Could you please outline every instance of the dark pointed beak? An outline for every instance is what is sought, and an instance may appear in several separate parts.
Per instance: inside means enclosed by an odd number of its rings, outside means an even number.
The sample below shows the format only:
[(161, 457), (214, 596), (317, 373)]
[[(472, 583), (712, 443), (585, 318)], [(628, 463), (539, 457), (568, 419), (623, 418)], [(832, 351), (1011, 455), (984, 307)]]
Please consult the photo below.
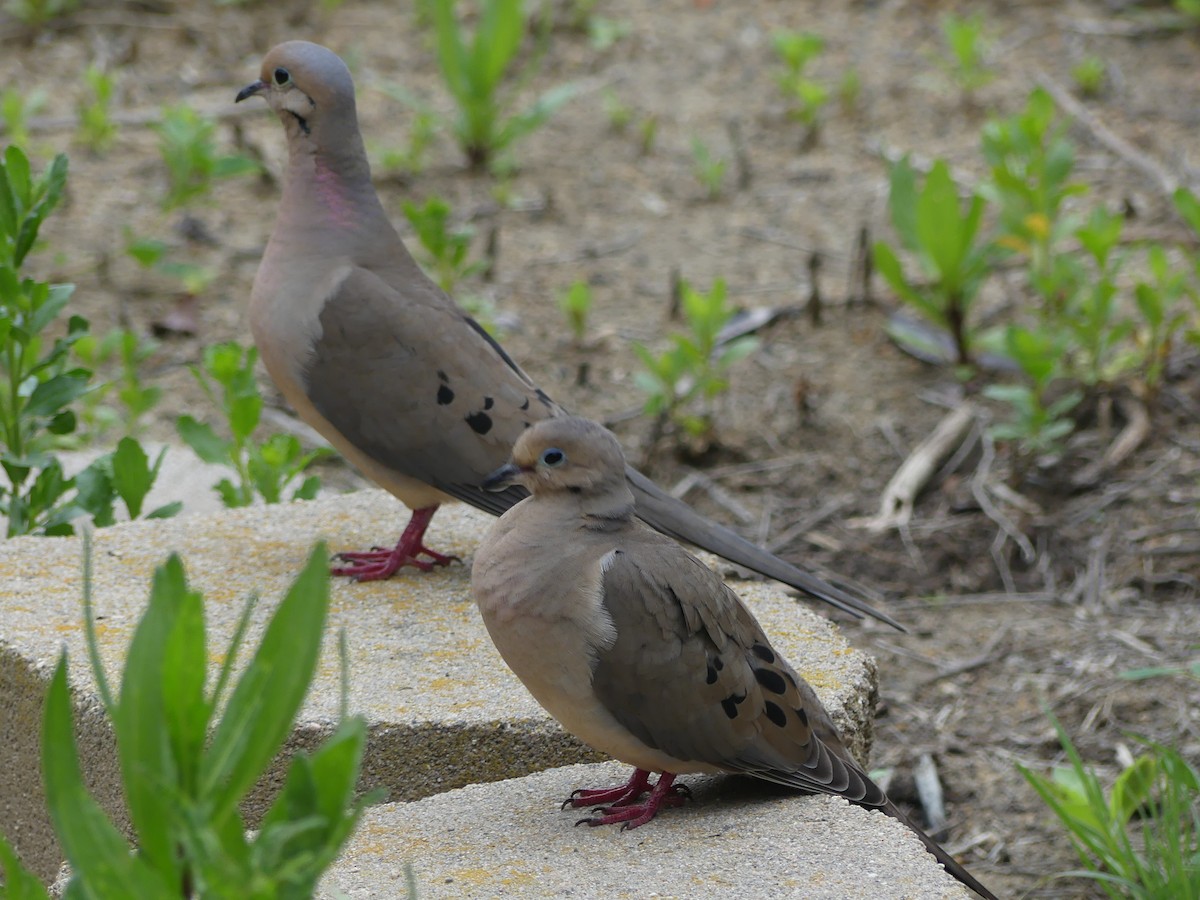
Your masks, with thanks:
[(242, 101), (265, 90), (268, 86), (266, 82), (259, 80), (248, 85), (239, 91), (235, 99), (235, 104)]
[(524, 470), (514, 463), (509, 463), (488, 475), (480, 485), (486, 491), (495, 492), (501, 491), (513, 485)]

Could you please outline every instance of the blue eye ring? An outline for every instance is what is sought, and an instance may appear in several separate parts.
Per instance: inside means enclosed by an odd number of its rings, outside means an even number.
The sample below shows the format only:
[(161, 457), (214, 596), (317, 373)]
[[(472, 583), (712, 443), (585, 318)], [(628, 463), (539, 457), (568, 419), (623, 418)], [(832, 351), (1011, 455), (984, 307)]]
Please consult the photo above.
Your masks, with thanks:
[(551, 447), (543, 451), (540, 456), (539, 461), (543, 464), (551, 468), (561, 466), (566, 460), (566, 456), (564, 452), (557, 448)]

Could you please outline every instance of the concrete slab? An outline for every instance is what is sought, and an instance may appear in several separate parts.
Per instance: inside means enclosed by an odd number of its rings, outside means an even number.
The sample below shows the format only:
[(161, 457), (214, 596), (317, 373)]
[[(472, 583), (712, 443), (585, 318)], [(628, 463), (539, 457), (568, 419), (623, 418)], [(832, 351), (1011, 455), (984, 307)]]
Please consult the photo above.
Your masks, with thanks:
[(325, 898), (402, 898), (408, 896), (406, 865), (410, 866), (418, 895), (423, 899), (476, 897), (685, 897), (697, 900), (737, 897), (801, 897), (807, 900), (958, 900), (974, 896), (947, 874), (906, 827), (883, 814), (856, 807), (839, 798), (801, 795), (748, 779), (692, 776), (684, 779), (693, 789), (692, 801), (629, 833), (614, 827), (572, 827), (582, 814), (579, 810), (559, 811), (559, 803), (579, 786), (606, 786), (624, 781), (630, 769), (611, 763), (565, 767), (499, 783), (471, 786), (411, 803), (383, 805), (369, 810), (346, 852), (325, 876), (318, 896)]
[[(491, 517), (463, 507), (448, 507), (437, 514), (428, 538), (431, 547), (459, 555), (465, 563), (431, 573), (407, 571), (384, 583), (356, 584), (339, 579), (333, 584), (329, 634), (316, 681), (288, 749), (315, 746), (329, 732), (339, 707), (338, 629), (346, 629), (350, 651), (351, 710), (365, 714), (371, 732), (362, 786), (387, 788), (391, 800), (411, 800), (471, 783), (517, 777), (546, 768), (599, 758), (565, 734), (543, 713), (495, 653), (469, 594), (469, 562)], [(334, 551), (394, 542), (408, 515), (397, 501), (378, 490), (301, 503), (194, 515), (164, 521), (124, 523), (95, 533), (95, 610), (102, 656), (112, 681), (146, 600), (152, 570), (173, 551), (183, 555), (191, 583), (205, 594), (210, 657), (219, 661), (247, 596), (256, 591), (263, 599), (253, 617), (245, 655), (256, 645), (266, 621), (318, 539), (326, 539)], [(0, 543), (0, 814), (5, 833), (43, 877), (52, 878), (61, 861), (42, 804), (38, 738), (42, 701), (49, 673), (62, 647), (69, 649), (82, 761), (103, 805), (120, 816), (120, 792), (111, 738), (96, 703), (86, 661), (81, 620), (81, 541), (77, 538), (22, 538)], [(861, 758), (869, 750), (875, 689), (874, 661), (850, 647), (827, 619), (806, 611), (777, 588), (761, 584), (736, 584), (779, 648), (813, 685)], [(272, 796), (283, 769), (277, 766), (247, 805), (250, 822)]]

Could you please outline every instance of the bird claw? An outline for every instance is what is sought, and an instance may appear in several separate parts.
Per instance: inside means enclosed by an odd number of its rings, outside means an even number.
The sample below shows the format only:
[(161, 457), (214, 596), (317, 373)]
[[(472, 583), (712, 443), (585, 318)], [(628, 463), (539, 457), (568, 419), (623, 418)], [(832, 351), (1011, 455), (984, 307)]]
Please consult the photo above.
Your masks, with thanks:
[[(333, 559), (347, 562), (347, 566), (335, 566), (331, 568), (331, 575), (350, 577), (358, 581), (382, 580), (388, 578), (401, 568), (408, 565), (426, 573), (439, 566), (446, 566), (454, 562), (462, 562), (459, 556), (436, 553), (423, 545), (411, 549), (401, 546), (391, 549), (376, 547), (369, 551), (348, 551), (335, 554)], [(429, 561), (421, 560), (420, 556), (428, 557)]]

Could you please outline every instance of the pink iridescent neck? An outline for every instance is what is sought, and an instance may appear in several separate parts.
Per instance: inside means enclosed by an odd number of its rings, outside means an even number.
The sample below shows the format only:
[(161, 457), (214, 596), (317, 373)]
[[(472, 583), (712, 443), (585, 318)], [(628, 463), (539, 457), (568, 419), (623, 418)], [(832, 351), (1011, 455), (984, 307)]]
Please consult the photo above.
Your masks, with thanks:
[(318, 157), (315, 161), (315, 170), (313, 176), (315, 193), (328, 210), (331, 221), (340, 228), (350, 228), (354, 223), (353, 207), (342, 180), (332, 168)]

